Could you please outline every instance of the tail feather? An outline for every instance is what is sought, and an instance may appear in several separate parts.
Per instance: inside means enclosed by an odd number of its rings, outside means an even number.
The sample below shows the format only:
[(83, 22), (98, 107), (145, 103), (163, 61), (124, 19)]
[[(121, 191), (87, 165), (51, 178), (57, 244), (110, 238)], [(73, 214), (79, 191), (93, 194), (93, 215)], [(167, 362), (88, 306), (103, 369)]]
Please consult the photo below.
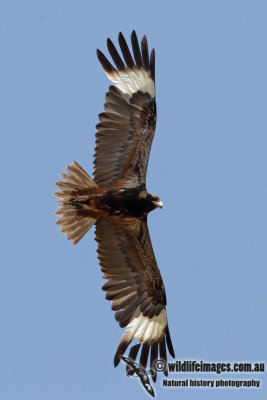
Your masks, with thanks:
[(57, 198), (59, 208), (55, 211), (55, 215), (62, 216), (57, 220), (57, 224), (61, 226), (61, 232), (66, 234), (68, 239), (72, 240), (73, 244), (76, 244), (88, 231), (95, 223), (97, 220), (89, 216), (79, 215), (79, 211), (75, 205), (74, 199), (80, 192), (97, 186), (96, 184), (83, 169), (75, 160), (72, 165), (66, 167), (67, 174), (60, 174), (64, 181), (55, 183), (61, 191), (53, 193)]

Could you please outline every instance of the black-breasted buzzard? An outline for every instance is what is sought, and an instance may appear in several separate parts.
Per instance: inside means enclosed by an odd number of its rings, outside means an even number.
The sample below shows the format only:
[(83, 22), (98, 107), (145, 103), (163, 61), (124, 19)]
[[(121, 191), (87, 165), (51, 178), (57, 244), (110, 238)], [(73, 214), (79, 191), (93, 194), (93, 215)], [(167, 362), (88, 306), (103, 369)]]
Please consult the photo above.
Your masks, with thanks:
[(157, 207), (162, 207), (162, 203), (158, 197), (148, 193), (146, 189), (146, 176), (148, 161), (156, 124), (155, 77), (155, 53), (153, 49), (149, 55), (146, 37), (141, 40), (141, 50), (134, 30), (131, 36), (133, 55), (131, 53), (122, 34), (119, 34), (119, 43), (124, 62), (110, 39), (107, 40), (107, 46), (116, 68), (106, 58), (101, 51), (97, 50), (97, 55), (108, 77), (113, 83), (106, 95), (103, 113), (99, 114), (99, 122), (97, 126), (94, 168), (94, 180), (75, 162), (66, 168), (67, 174), (62, 174), (63, 181), (56, 184), (60, 191), (54, 194), (58, 197), (59, 207), (55, 214), (61, 216), (57, 223), (61, 226), (61, 230), (75, 245), (92, 226), (96, 226), (95, 238), (98, 243), (98, 257), (106, 282), (102, 287), (106, 292), (106, 298), (111, 301), (115, 316), (121, 327), (126, 327), (115, 354), (114, 365), (117, 366), (122, 355), (135, 337), (140, 343), (131, 348), (129, 358), (135, 361), (141, 343), (140, 365), (145, 368), (150, 354), (150, 367), (154, 371), (154, 361), (159, 358), (166, 361), (166, 342), (170, 354), (175, 357), (169, 331), (166, 313), (166, 298), (164, 286), (154, 255), (147, 224), (147, 214)]

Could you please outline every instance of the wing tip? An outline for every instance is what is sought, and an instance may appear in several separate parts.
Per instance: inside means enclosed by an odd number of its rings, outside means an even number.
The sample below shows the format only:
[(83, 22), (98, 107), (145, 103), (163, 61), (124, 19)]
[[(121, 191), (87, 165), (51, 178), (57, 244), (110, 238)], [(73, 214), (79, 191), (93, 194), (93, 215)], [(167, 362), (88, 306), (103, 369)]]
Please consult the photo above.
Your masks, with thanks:
[[(97, 56), (104, 70), (108, 74), (112, 74), (111, 78), (115, 76), (119, 72), (127, 72), (127, 69), (132, 70), (135, 68), (143, 69), (148, 73), (153, 82), (155, 82), (155, 53), (154, 48), (149, 56), (148, 49), (148, 44), (146, 35), (143, 36), (141, 41), (139, 45), (139, 43), (136, 32), (134, 29), (131, 34), (132, 54), (122, 33), (123, 32), (119, 32), (118, 37), (119, 46), (124, 59), (123, 61), (111, 39), (107, 37), (107, 47), (110, 55), (117, 69), (116, 70), (113, 66), (99, 49), (97, 49)], [(139, 48), (141, 43), (141, 49)]]
[(169, 352), (172, 357), (175, 358), (175, 354), (171, 338), (169, 330), (169, 326), (167, 324), (166, 333), (166, 341), (168, 349)]
[(97, 57), (99, 61), (102, 66), (102, 67), (107, 74), (112, 74), (116, 73), (116, 71), (115, 69), (103, 53), (98, 49), (96, 51)]
[[(163, 338), (159, 341), (151, 344), (147, 342), (139, 343), (131, 347), (128, 357), (131, 361), (135, 362), (140, 348), (142, 346), (139, 360), (139, 364), (143, 369), (147, 369), (148, 360), (150, 355), (150, 370), (153, 381), (156, 382), (157, 376), (157, 369), (155, 363), (161, 360), (163, 363), (164, 369), (160, 372), (163, 372), (165, 376), (168, 376), (167, 357), (167, 352), (166, 345), (171, 356), (175, 358), (173, 347), (171, 342), (169, 330), (167, 325)], [(120, 341), (116, 352), (114, 358), (114, 367), (118, 367), (117, 366), (132, 340), (132, 336), (126, 335), (126, 332)], [(127, 373), (127, 366), (126, 368), (126, 375)]]
[(122, 355), (124, 354), (132, 340), (132, 335), (129, 335), (127, 331), (126, 331), (122, 337), (120, 341), (116, 352), (114, 358), (114, 367), (117, 367), (120, 362), (121, 358)]

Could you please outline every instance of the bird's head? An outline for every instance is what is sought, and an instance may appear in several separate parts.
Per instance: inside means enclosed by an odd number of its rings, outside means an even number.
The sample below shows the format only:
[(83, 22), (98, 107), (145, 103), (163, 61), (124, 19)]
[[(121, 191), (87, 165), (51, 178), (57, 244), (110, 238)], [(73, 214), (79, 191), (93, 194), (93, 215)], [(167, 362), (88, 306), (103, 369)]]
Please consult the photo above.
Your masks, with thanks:
[(143, 190), (138, 193), (138, 195), (139, 205), (143, 204), (142, 205), (143, 212), (149, 212), (159, 207), (160, 208), (164, 207), (163, 206), (163, 204), (159, 197), (152, 194), (150, 194), (145, 190)]
[(163, 204), (159, 197), (154, 195), (151, 195), (151, 197), (152, 201), (155, 206), (156, 209), (158, 207), (161, 208), (163, 207)]

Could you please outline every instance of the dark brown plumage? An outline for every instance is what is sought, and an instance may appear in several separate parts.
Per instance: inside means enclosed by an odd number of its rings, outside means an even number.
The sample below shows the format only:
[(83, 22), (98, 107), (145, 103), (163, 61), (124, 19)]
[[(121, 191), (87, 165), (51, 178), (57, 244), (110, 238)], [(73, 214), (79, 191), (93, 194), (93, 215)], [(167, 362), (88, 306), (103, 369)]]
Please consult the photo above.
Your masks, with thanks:
[[(169, 331), (166, 313), (166, 296), (163, 282), (154, 255), (147, 224), (147, 213), (162, 205), (159, 198), (148, 193), (146, 189), (146, 172), (156, 124), (155, 79), (155, 53), (153, 48), (149, 57), (146, 36), (142, 39), (140, 47), (134, 30), (131, 37), (133, 56), (122, 34), (119, 34), (119, 44), (124, 61), (110, 39), (107, 40), (107, 46), (116, 68), (110, 63), (100, 50), (97, 50), (97, 56), (107, 76), (113, 83), (106, 95), (104, 110), (99, 116), (99, 122), (97, 126), (93, 181), (76, 162), (67, 167), (67, 174), (62, 174), (63, 182), (56, 183), (60, 191), (55, 193), (59, 200), (59, 209), (55, 212), (62, 217), (57, 221), (61, 229), (75, 245), (94, 224), (96, 225), (95, 238), (98, 243), (98, 258), (106, 281), (103, 286), (116, 318), (122, 328), (127, 328), (120, 341), (114, 359), (114, 365), (117, 366), (122, 356), (134, 338), (141, 342), (130, 349), (129, 356), (135, 362), (140, 348), (140, 365), (145, 369), (150, 358), (150, 368), (154, 371), (154, 363), (159, 356), (162, 360), (167, 360), (166, 344), (170, 354), (175, 357)], [(152, 378), (156, 380), (156, 372)]]

